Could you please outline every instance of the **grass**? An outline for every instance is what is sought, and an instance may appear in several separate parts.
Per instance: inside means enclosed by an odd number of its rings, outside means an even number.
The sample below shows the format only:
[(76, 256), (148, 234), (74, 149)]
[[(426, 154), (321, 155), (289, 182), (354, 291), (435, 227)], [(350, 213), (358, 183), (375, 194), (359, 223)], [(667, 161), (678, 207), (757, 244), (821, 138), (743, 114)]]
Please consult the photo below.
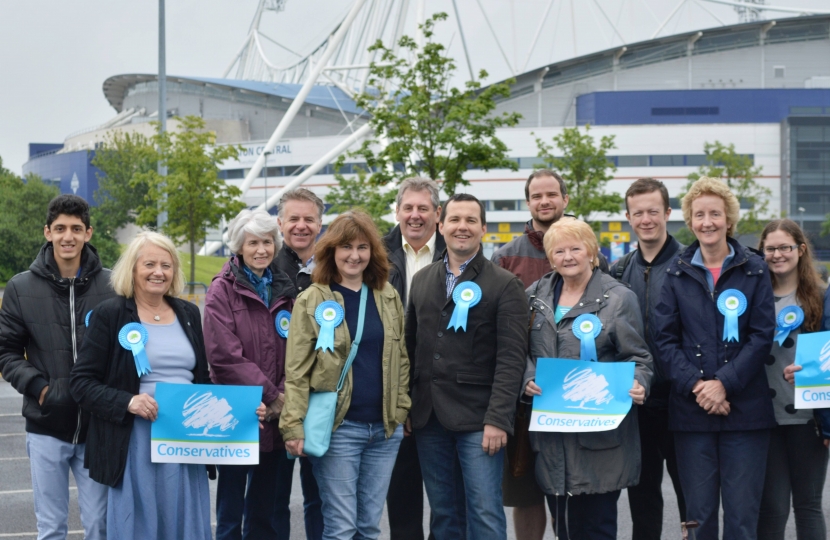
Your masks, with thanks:
[[(227, 259), (226, 257), (204, 256), (196, 255), (196, 260), (195, 281), (209, 286), (213, 278), (221, 269)], [(190, 253), (180, 252), (182, 262), (186, 280), (190, 281)], [(197, 286), (194, 291), (198, 294), (206, 292), (201, 287)]]

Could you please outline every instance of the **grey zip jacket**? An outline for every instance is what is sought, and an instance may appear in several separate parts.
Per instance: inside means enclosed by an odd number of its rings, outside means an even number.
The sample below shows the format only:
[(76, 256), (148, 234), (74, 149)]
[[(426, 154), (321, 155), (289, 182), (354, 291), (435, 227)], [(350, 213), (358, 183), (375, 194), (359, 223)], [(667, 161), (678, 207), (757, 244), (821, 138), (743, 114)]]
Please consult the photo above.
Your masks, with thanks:
[[(572, 334), (573, 319), (585, 313), (594, 313), (602, 323), (601, 334), (595, 339), (599, 362), (636, 362), (635, 379), (648, 390), (653, 376), (652, 357), (644, 340), (641, 311), (635, 294), (615, 279), (595, 269), (581, 300), (556, 324), (553, 319), (562, 279), (555, 271), (546, 275), (527, 289), (531, 320), (527, 366), (522, 389), (535, 378), (536, 360), (541, 357), (580, 359), (580, 340)], [(560, 495), (602, 494), (638, 484), (641, 467), (641, 454), (636, 409), (633, 407), (619, 427), (611, 431), (583, 433), (530, 432), (532, 449), (536, 454), (536, 477), (538, 485), (547, 494)]]

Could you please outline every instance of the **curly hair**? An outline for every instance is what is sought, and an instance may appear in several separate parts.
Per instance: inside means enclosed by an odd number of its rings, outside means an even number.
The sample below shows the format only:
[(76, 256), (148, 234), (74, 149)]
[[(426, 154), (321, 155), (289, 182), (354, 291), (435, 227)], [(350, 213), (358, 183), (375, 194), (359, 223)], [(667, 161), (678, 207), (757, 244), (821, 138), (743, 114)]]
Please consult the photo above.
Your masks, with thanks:
[(740, 204), (737, 198), (732, 192), (725, 182), (719, 179), (705, 176), (695, 181), (682, 199), (682, 215), (687, 226), (691, 231), (692, 211), (692, 203), (701, 196), (710, 195), (716, 196), (724, 200), (728, 228), (726, 234), (730, 237), (734, 236), (735, 229), (740, 218)]
[(570, 240), (584, 243), (591, 258), (591, 264), (593, 269), (599, 266), (599, 248), (595, 233), (589, 224), (583, 221), (575, 219), (569, 219), (565, 218), (553, 223), (545, 234), (543, 240), (545, 252), (549, 260), (552, 249), (556, 243), (562, 240)]
[[(769, 223), (762, 232), (759, 244), (759, 250), (763, 252), (767, 236), (774, 231), (781, 231), (791, 236), (798, 248), (799, 258), (797, 266), (798, 282), (796, 293), (797, 298), (804, 311), (805, 318), (803, 325), (805, 331), (810, 332), (818, 331), (821, 326), (823, 311), (824, 286), (814, 266), (813, 251), (810, 243), (797, 223), (789, 219), (779, 219)], [(777, 279), (775, 273), (770, 272), (773, 287), (775, 287)]]

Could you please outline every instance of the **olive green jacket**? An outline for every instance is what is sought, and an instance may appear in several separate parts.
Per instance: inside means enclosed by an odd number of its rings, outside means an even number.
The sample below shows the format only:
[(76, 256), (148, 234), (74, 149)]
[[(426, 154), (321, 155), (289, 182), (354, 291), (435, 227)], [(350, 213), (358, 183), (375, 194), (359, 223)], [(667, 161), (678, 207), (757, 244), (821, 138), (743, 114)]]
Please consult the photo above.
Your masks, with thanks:
[[(335, 391), (345, 362), (348, 357), (352, 341), (345, 321), (335, 328), (334, 351), (324, 351), (315, 349), (320, 327), (315, 318), (315, 310), (320, 303), (331, 299), (344, 306), (342, 295), (333, 291), (327, 286), (314, 283), (298, 296), (292, 312), (286, 351), (285, 380), (285, 403), (280, 420), (280, 429), (284, 441), (304, 439), (303, 422), (307, 411), (309, 392), (328, 392)], [(383, 415), (386, 437), (391, 436), (398, 424), (405, 423), (411, 404), (409, 394), (409, 361), (403, 336), (404, 328), (404, 314), (399, 295), (391, 285), (386, 283), (383, 290), (371, 290), (384, 328), (384, 342), (382, 360), (383, 384)], [(353, 375), (350, 369), (338, 397), (333, 432), (341, 424), (350, 405), (353, 386)]]

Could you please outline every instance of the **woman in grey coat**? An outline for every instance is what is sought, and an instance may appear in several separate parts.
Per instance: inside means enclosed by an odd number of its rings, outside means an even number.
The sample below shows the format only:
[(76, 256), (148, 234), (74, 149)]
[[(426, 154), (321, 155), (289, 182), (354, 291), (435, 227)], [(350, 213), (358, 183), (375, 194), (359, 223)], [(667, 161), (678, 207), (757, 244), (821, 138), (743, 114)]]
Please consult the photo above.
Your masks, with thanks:
[[(598, 362), (636, 362), (635, 379), (630, 394), (635, 404), (643, 404), (652, 376), (652, 359), (643, 337), (643, 326), (637, 298), (627, 287), (598, 270), (598, 247), (593, 230), (583, 221), (561, 220), (550, 227), (544, 238), (544, 248), (554, 270), (527, 289), (531, 314), (528, 361), (524, 388), (527, 399), (543, 392), (534, 382), (537, 358), (579, 359), (581, 342), (572, 329), (575, 319), (584, 314), (593, 314), (601, 323), (601, 331), (595, 339)], [(615, 539), (617, 530), (617, 502), (621, 489), (638, 484), (640, 472), (640, 444), (636, 412), (633, 406), (619, 427), (611, 431), (583, 433), (531, 432), (531, 443), (536, 456), (536, 478), (541, 489), (546, 493), (548, 504), (555, 518), (558, 537), (565, 540)]]

